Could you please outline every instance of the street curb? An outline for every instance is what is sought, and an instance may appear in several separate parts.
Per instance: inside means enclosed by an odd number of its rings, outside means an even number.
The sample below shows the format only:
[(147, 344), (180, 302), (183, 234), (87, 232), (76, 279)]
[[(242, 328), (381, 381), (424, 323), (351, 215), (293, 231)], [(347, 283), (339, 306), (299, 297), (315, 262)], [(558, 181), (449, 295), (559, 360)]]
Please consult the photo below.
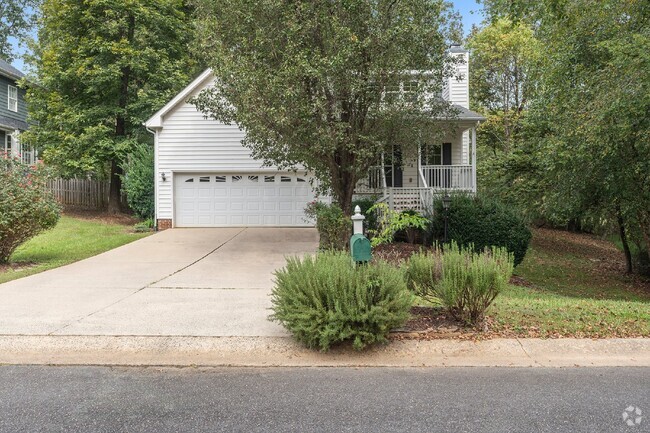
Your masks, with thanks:
[(589, 367), (636, 366), (650, 367), (650, 338), (600, 340), (578, 339), (494, 339), (479, 341), (442, 340), (420, 341), (412, 340), (396, 341), (357, 353), (349, 348), (338, 348), (326, 353), (308, 350), (287, 337), (199, 337), (177, 336), (8, 336), (0, 336), (0, 364), (143, 366), (182, 366), (301, 367), (485, 367), (489, 366), (510, 367)]

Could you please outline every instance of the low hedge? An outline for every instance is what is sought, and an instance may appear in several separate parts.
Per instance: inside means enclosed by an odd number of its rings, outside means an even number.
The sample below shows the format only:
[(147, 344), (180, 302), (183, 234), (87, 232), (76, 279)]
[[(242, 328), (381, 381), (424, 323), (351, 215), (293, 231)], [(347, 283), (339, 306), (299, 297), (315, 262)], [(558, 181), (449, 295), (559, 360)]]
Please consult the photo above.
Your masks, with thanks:
[(409, 311), (413, 301), (413, 296), (406, 287), (401, 270), (382, 262), (355, 267), (347, 253), (329, 251), (320, 253), (314, 257), (289, 258), (285, 267), (275, 273), (276, 284), (272, 292), (272, 320), (279, 322), (292, 333), (295, 338), (309, 347), (326, 351), (334, 344), (350, 340), (356, 350), (360, 350), (370, 344), (386, 342), (390, 330), (403, 325), (409, 317)]
[[(516, 209), (507, 206), (496, 200), (478, 195), (474, 196), (457, 194), (451, 197), (451, 202), (448, 211), (448, 241), (454, 241), (461, 247), (473, 246), (475, 251), (479, 252), (494, 246), (505, 248), (514, 255), (514, 262), (516, 266), (523, 261), (531, 239), (532, 234), (525, 219)], [(434, 202), (434, 212), (431, 227), (433, 237), (439, 241), (443, 240), (444, 234), (444, 211), (441, 197)]]

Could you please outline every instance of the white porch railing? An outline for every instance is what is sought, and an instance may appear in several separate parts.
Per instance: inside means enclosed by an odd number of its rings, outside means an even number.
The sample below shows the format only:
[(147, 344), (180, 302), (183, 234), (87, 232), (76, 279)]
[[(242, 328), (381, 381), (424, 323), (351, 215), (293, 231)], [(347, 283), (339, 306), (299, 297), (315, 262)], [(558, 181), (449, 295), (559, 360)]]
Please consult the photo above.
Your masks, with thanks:
[(421, 166), (422, 175), (427, 184), (427, 186), (436, 190), (475, 191), (473, 169), (473, 165), (430, 165), (428, 166)]
[(435, 195), (456, 191), (475, 192), (476, 190), (474, 183), (474, 167), (470, 165), (437, 165), (433, 166), (421, 166), (419, 171), (420, 181), (426, 186), (416, 187), (386, 187), (382, 166), (375, 166), (370, 169), (367, 177), (359, 181), (355, 190), (355, 194), (366, 195), (373, 194), (381, 197), (381, 201), (386, 202), (390, 209), (399, 211), (412, 210), (422, 213), (430, 212)]
[(432, 188), (420, 187), (415, 187), (411, 188), (407, 187), (401, 188), (387, 188), (387, 202), (390, 209), (398, 211), (410, 210), (414, 210), (420, 213), (424, 213), (430, 211), (433, 201), (435, 192)]

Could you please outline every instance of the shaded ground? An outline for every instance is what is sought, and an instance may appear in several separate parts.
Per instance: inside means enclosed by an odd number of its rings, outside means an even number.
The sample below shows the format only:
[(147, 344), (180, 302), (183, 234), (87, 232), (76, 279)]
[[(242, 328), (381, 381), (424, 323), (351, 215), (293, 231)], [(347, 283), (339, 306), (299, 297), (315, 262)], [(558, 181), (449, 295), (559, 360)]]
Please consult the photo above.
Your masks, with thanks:
[(140, 220), (131, 214), (124, 213), (110, 214), (102, 210), (92, 210), (80, 208), (66, 207), (63, 213), (65, 215), (74, 218), (105, 223), (106, 224), (133, 225), (140, 221)]
[[(478, 330), (464, 327), (447, 316), (439, 309), (419, 307), (413, 310), (413, 318), (400, 333), (395, 334), (393, 338), (484, 338), (493, 336), (518, 337), (546, 337), (550, 338), (569, 337), (599, 338), (608, 337), (650, 337), (650, 281), (636, 275), (626, 275), (624, 255), (613, 243), (595, 236), (548, 229), (534, 229), (531, 246), (524, 261), (518, 266), (507, 290), (501, 293), (489, 311), (486, 323)], [(399, 264), (423, 247), (402, 243), (380, 246), (374, 251), (375, 257)]]
[(624, 256), (613, 243), (595, 236), (548, 229), (535, 229), (532, 244), (524, 261), (515, 270), (515, 285), (497, 298), (489, 314), (488, 327), (491, 331), (505, 336), (558, 337), (570, 336), (595, 338), (610, 337), (650, 337), (650, 281), (636, 275), (626, 275)]

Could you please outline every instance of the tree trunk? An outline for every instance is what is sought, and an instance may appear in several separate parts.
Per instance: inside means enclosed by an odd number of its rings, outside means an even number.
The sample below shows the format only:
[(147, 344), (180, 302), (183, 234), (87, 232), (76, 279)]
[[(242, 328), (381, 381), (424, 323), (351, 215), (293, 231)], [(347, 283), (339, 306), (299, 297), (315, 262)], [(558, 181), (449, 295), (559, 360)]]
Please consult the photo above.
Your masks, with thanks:
[(631, 251), (628, 243), (627, 236), (625, 228), (624, 219), (621, 210), (620, 205), (617, 205), (616, 208), (617, 215), (617, 219), (619, 227), (620, 236), (624, 251), (626, 261), (627, 271), (625, 271), (629, 274), (633, 272), (633, 265)]
[[(127, 133), (127, 126), (126, 113), (128, 106), (128, 99), (129, 85), (131, 77), (131, 67), (127, 65), (121, 68), (120, 90), (118, 103), (120, 110), (116, 118), (115, 135), (117, 140), (126, 139)], [(121, 177), (123, 171), (118, 160), (114, 157), (111, 162), (110, 185), (108, 212), (113, 214), (121, 211), (122, 204), (121, 197)], [(129, 42), (133, 42), (135, 29), (135, 16), (129, 15), (127, 21), (127, 27), (126, 31)]]
[(123, 173), (121, 168), (116, 160), (111, 160), (110, 180), (109, 199), (108, 203), (108, 207), (107, 211), (111, 214), (116, 214), (121, 212), (121, 176)]

